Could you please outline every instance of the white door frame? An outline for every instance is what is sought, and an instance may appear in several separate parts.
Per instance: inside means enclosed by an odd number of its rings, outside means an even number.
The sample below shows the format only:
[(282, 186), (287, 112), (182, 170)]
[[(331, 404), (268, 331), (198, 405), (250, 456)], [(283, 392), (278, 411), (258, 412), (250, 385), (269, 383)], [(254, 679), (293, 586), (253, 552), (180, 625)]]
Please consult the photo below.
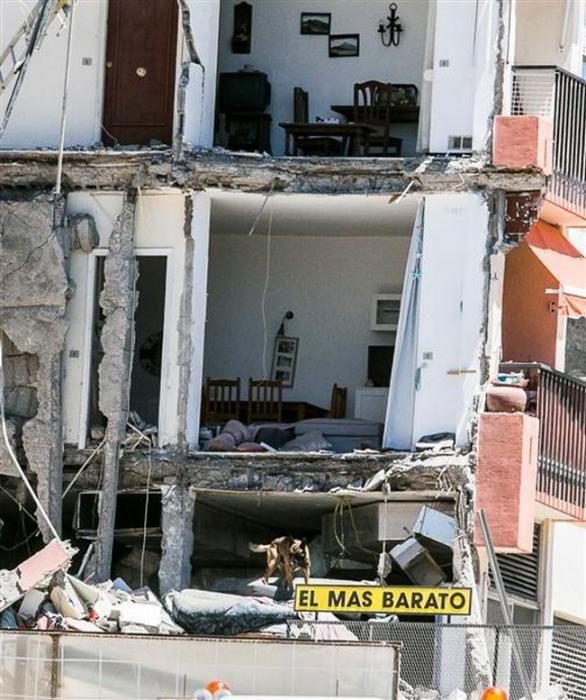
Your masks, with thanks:
[[(83, 345), (82, 368), (81, 401), (79, 417), (78, 444), (80, 449), (85, 449), (87, 441), (88, 428), (92, 354), (92, 332), (94, 321), (96, 273), (96, 257), (106, 257), (109, 252), (108, 248), (96, 248), (87, 257), (87, 288), (85, 302), (85, 322)], [(169, 380), (169, 363), (165, 362), (166, 354), (169, 343), (169, 322), (172, 297), (169, 276), (173, 262), (173, 248), (142, 247), (133, 249), (135, 258), (153, 256), (166, 257), (165, 293), (161, 373), (157, 441), (159, 445), (160, 436), (166, 434), (166, 417), (168, 413), (166, 408)]]

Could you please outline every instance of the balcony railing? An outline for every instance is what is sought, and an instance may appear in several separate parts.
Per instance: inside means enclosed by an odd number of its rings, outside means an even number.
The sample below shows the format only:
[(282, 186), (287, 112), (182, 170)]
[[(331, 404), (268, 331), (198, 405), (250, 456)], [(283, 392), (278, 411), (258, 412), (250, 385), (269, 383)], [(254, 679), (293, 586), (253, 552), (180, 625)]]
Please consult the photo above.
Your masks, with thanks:
[(513, 79), (511, 101), (511, 115), (525, 115), (545, 117), (553, 121), (553, 137), (552, 174), (548, 187), (548, 198), (555, 203), (581, 216), (586, 216), (586, 81), (560, 68), (552, 66), (518, 66), (513, 68)]
[(523, 371), (529, 381), (528, 390), (529, 397), (528, 410), (539, 419), (538, 490), (538, 500), (581, 520), (586, 519), (586, 383), (537, 363), (507, 363), (501, 365), (501, 372)]

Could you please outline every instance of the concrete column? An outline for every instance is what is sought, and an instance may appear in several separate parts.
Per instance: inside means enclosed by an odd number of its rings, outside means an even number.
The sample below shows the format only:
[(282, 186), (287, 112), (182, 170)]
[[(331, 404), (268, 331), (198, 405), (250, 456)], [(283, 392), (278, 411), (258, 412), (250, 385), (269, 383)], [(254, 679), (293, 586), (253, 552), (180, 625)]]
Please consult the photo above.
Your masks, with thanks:
[[(39, 353), (39, 363), (37, 383), (38, 413), (24, 428), (23, 441), (30, 467), (37, 474), (37, 494), (44, 509), (56, 530), (61, 534), (62, 518), (63, 443), (62, 434), (61, 376), (61, 352), (49, 352), (45, 354)], [(53, 535), (45, 519), (37, 512), (37, 519), (44, 541), (48, 542), (53, 539)], [(59, 326), (55, 326), (55, 333), (59, 336), (61, 345), (64, 337), (63, 329)]]
[(178, 479), (175, 483), (162, 487), (162, 553), (159, 571), (159, 582), (161, 595), (171, 590), (180, 590), (189, 586), (191, 581), (191, 557), (193, 549), (193, 531), (194, 499), (190, 487)]
[(112, 556), (119, 472), (120, 446), (125, 437), (129, 405), (130, 380), (133, 356), (134, 336), (133, 322), (136, 303), (136, 283), (137, 271), (134, 250), (135, 212), (135, 197), (127, 197), (110, 237), (109, 252), (105, 262), (105, 282), (99, 301), (106, 318), (101, 337), (102, 346), (105, 354), (99, 368), (99, 408), (107, 419), (106, 438), (103, 461), (103, 484), (101, 492), (99, 520), (96, 548), (96, 576), (98, 581), (106, 580), (110, 575)]

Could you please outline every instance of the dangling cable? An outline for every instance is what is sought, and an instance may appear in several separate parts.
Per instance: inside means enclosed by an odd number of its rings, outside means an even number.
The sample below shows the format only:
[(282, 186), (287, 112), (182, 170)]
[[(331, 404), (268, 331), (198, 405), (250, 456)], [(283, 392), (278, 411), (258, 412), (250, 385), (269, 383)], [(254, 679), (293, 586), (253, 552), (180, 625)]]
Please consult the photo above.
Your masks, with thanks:
[(75, 0), (71, 0), (66, 53), (66, 60), (63, 89), (62, 110), (61, 120), (60, 141), (58, 158), (55, 194), (60, 195), (61, 191), (64, 152), (65, 136), (67, 116), (67, 107), (71, 64), (73, 24), (75, 8)]
[(270, 279), (271, 257), (272, 224), (273, 218), (273, 208), (269, 207), (269, 217), (267, 235), (266, 258), (266, 267), (265, 280), (261, 304), (261, 311), (263, 327), (263, 352), (262, 357), (263, 373), (263, 377), (266, 381), (269, 378), (267, 364), (268, 334), (266, 311), (266, 300)]

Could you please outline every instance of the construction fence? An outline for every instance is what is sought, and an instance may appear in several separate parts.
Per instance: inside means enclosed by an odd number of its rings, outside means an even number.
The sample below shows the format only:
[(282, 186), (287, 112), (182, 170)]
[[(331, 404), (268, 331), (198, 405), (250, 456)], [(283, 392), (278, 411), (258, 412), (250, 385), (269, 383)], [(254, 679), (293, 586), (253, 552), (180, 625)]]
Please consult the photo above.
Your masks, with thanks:
[(511, 700), (526, 698), (512, 642), (517, 641), (522, 668), (533, 692), (559, 684), (570, 700), (586, 700), (586, 627), (576, 625), (534, 626), (473, 626), (426, 623), (394, 623), (386, 621), (311, 622), (294, 620), (287, 623), (287, 639), (257, 638), (125, 635), (0, 631), (0, 700), (158, 700), (162, 698), (191, 698), (196, 689), (215, 679), (228, 680), (235, 694), (260, 695), (341, 697), (413, 700), (463, 700), (462, 692), (471, 700), (478, 698), (471, 639), (482, 651), (494, 684), (509, 690)]
[[(401, 679), (405, 697), (409, 697), (409, 689), (435, 691), (442, 699), (459, 689), (470, 696), (477, 688), (470, 641), (475, 640), (485, 653), (494, 685), (507, 689), (511, 700), (520, 700), (525, 697), (522, 678), (523, 672), (533, 693), (556, 685), (561, 686), (570, 700), (586, 700), (586, 627), (568, 624), (549, 626), (525, 625), (485, 625), (471, 626), (458, 624), (408, 623), (371, 620), (333, 623), (292, 621), (288, 623), (288, 633), (291, 638), (319, 640), (334, 637), (352, 639), (369, 642), (392, 642), (401, 644)], [(519, 654), (515, 654), (515, 641)]]

